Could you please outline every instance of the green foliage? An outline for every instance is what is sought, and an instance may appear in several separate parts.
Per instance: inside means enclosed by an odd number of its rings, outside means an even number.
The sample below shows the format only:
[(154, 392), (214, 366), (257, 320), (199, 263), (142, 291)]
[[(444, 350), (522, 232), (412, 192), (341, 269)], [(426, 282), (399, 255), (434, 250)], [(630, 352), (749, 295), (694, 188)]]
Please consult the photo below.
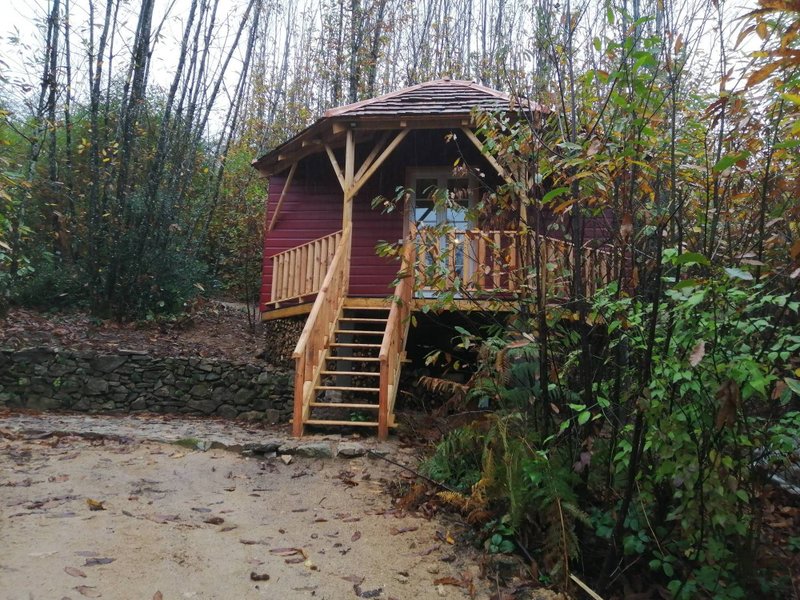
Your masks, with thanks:
[[(800, 342), (795, 326), (781, 323), (781, 314), (796, 322), (799, 304), (790, 295), (771, 292), (762, 283), (743, 288), (737, 281), (721, 277), (696, 285), (676, 286), (666, 292), (666, 307), (658, 314), (653, 374), (640, 397), (630, 397), (647, 422), (658, 426), (646, 428), (643, 440), (645, 466), (638, 484), (638, 502), (647, 515), (626, 522), (625, 552), (632, 555), (652, 555), (650, 567), (670, 580), (669, 587), (676, 597), (689, 598), (701, 595), (729, 598), (742, 597), (747, 574), (753, 569), (754, 546), (758, 546), (759, 498), (764, 492), (764, 475), (785, 466), (797, 444), (788, 432), (799, 425), (796, 411), (784, 411), (793, 393), (782, 381), (790, 377)], [(644, 329), (649, 307), (635, 302), (599, 296), (594, 305), (600, 314), (625, 315), (611, 346), (624, 343), (632, 355), (633, 362), (647, 350), (647, 338)], [(622, 485), (633, 449), (624, 429), (621, 437), (600, 451), (610, 453), (611, 479)], [(611, 394), (611, 381), (600, 381), (596, 386), (598, 398)]]
[(420, 469), (422, 473), (453, 488), (462, 492), (468, 492), (480, 479), (483, 450), (483, 435), (469, 426), (451, 431), (437, 446), (435, 453), (421, 465)]
[(517, 548), (513, 540), (516, 533), (515, 528), (509, 524), (509, 516), (505, 515), (500, 519), (494, 519), (484, 526), (483, 530), (486, 536), (484, 544), (485, 549), (490, 553), (494, 554), (511, 553)]
[(151, 319), (160, 314), (175, 314), (183, 311), (186, 302), (196, 295), (204, 286), (207, 269), (206, 265), (186, 250), (186, 238), (177, 226), (170, 233), (149, 228), (146, 206), (138, 196), (131, 199), (132, 220), (140, 225), (126, 230), (114, 246), (114, 263), (117, 267), (115, 296), (111, 297), (118, 312), (123, 315)]
[(10, 290), (10, 296), (14, 303), (43, 310), (54, 310), (70, 308), (87, 308), (88, 304), (86, 288), (86, 276), (73, 264), (66, 264), (57, 257), (50, 253), (44, 253), (32, 261), (28, 267), (19, 271)]

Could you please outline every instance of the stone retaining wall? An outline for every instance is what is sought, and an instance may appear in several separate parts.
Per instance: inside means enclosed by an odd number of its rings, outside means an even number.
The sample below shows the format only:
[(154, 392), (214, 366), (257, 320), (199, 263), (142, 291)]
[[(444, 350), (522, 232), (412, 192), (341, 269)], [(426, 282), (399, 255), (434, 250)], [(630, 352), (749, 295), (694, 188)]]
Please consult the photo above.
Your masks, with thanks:
[(130, 351), (109, 355), (36, 348), (21, 350), (0, 350), (0, 406), (46, 410), (64, 410), (94, 413), (107, 412), (144, 412), (214, 416), (253, 420), (264, 419), (272, 423), (287, 422), (291, 414), (293, 391), (293, 373), (287, 368), (232, 363), (228, 361), (186, 357), (166, 358)]

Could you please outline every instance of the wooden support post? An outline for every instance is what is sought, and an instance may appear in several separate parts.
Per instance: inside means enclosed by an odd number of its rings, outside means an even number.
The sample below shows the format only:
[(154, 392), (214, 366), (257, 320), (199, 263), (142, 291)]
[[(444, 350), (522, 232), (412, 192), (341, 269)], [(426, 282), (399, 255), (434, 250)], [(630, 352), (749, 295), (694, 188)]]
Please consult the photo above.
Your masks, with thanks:
[(298, 164), (296, 161), (291, 167), (280, 196), (267, 229), (267, 233), (271, 232), (276, 222), (286, 194), (293, 180)]
[(381, 441), (388, 439), (389, 425), (389, 391), (388, 387), (390, 374), (388, 360), (385, 358), (381, 358), (380, 367), (380, 380), (381, 382), (379, 394), (378, 423), (378, 436)]
[(463, 126), (462, 131), (465, 135), (481, 153), (496, 171), (507, 183), (512, 184), (513, 182), (512, 178), (507, 174), (505, 170), (497, 161), (493, 156), (484, 150), (483, 144), (471, 129)]
[(295, 372), (294, 391), (293, 419), (292, 422), (292, 435), (295, 437), (302, 437), (304, 428), (304, 418), (303, 414), (304, 410), (303, 402), (305, 378), (305, 365), (303, 362), (301, 366), (299, 365)]
[(345, 180), (338, 162), (333, 151), (329, 145), (325, 143), (325, 148), (334, 171), (341, 186), (343, 191), (347, 191)]
[(385, 161), (403, 140), (408, 134), (410, 130), (407, 128), (400, 131), (398, 134), (375, 161), (371, 165), (358, 179), (354, 181), (353, 187), (351, 191), (351, 196), (355, 196), (361, 188)]
[(391, 131), (387, 131), (382, 136), (356, 173), (354, 179), (356, 181), (360, 181), (366, 171), (371, 165), (388, 140)]
[(346, 136), (345, 157), (345, 167), (343, 187), (344, 193), (343, 222), (343, 228), (352, 223), (352, 201), (355, 194), (353, 187), (354, 180), (355, 150), (354, 136), (352, 129), (348, 129)]

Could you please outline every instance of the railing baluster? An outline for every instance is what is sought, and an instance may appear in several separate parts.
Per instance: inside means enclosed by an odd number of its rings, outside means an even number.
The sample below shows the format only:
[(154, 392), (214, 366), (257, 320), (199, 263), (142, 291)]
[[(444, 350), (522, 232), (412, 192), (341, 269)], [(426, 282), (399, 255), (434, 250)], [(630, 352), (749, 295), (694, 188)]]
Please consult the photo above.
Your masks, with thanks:
[(476, 271), (478, 274), (476, 285), (477, 288), (481, 290), (485, 288), (486, 268), (486, 249), (487, 239), (485, 234), (481, 233), (478, 237), (478, 253)]
[(292, 262), (291, 260), (292, 252), (287, 252), (283, 259), (284, 267), (283, 274), (283, 278), (281, 290), (281, 300), (291, 297), (290, 291), (291, 279), (291, 272)]
[(492, 263), (492, 281), (493, 289), (500, 289), (501, 285), (501, 273), (500, 266), (501, 262), (500, 258), (501, 254), (501, 232), (496, 230), (493, 234)]
[(318, 288), (320, 284), (321, 258), (321, 249), (323, 245), (323, 240), (317, 240), (314, 242), (313, 265), (313, 272), (311, 290), (319, 289)]
[(314, 289), (313, 281), (314, 263), (314, 253), (315, 243), (313, 243), (308, 245), (306, 249), (305, 266), (304, 291), (304, 295), (310, 294)]
[(273, 267), (271, 283), (271, 296), (270, 298), (271, 302), (275, 302), (279, 295), (276, 282), (280, 280), (280, 273), (281, 265), (279, 260), (273, 260)]
[(508, 287), (509, 291), (515, 291), (517, 287), (517, 269), (519, 246), (519, 237), (517, 233), (512, 231), (509, 235), (510, 242), (508, 250)]

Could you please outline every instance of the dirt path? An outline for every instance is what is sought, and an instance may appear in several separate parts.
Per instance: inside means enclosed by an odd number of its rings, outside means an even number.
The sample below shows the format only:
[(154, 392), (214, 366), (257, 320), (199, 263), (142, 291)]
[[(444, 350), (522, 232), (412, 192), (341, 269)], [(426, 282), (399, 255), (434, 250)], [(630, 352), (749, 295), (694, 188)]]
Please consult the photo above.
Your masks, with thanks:
[[(385, 490), (385, 481), (402, 480), (404, 473), (384, 461), (363, 456), (347, 460), (292, 457), (288, 466), (280, 456), (246, 456), (218, 448), (204, 452), (175, 445), (126, 437), (111, 439), (49, 434), (45, 417), (38, 420), (40, 434), (24, 433), (37, 418), (28, 415), (25, 427), (13, 416), (0, 417), (0, 599), (104, 598), (108, 599), (193, 598), (202, 599), (297, 598), (467, 598), (467, 588), (447, 584), (473, 578), (476, 598), (490, 597), (486, 584), (478, 579), (474, 557), (450, 544), (455, 526), (395, 510)], [(398, 461), (412, 460), (396, 443), (390, 450)], [(92, 510), (89, 500), (102, 503), (103, 510)]]

